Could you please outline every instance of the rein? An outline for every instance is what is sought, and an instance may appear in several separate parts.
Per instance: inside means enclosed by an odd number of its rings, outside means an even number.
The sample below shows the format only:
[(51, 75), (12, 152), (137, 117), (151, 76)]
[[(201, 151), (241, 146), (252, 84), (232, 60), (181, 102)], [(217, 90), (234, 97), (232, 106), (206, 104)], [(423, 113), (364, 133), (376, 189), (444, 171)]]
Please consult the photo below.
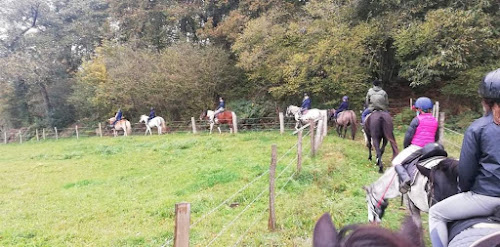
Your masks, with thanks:
[(381, 200), (378, 200), (376, 207), (379, 208), (380, 208), (381, 204), (384, 199), (385, 195), (392, 184), (397, 174), (398, 173), (395, 173), (392, 178), (390, 182), (387, 186), (385, 190), (380, 199)]

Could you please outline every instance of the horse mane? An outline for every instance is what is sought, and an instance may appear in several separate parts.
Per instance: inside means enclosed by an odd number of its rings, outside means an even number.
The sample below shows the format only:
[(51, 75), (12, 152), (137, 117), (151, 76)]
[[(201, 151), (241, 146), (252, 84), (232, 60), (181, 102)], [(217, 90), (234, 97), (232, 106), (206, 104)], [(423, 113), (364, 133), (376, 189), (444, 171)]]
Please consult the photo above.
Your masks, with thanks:
[(446, 173), (450, 173), (452, 175), (458, 176), (458, 160), (450, 158), (446, 158), (440, 162), (439, 163), (436, 167), (436, 170), (440, 170)]
[(388, 229), (373, 225), (360, 225), (358, 224), (345, 226), (338, 233), (332, 222), (329, 214), (325, 213), (317, 222), (314, 230), (313, 241), (313, 247), (359, 247), (363, 246), (396, 247), (423, 247), (422, 232), (414, 222), (409, 215), (407, 216), (400, 232), (394, 232)]
[(388, 229), (372, 225), (349, 225), (341, 229), (339, 233), (341, 246), (350, 247), (372, 246), (397, 247), (419, 247), (423, 246), (423, 243), (421, 231), (413, 221), (410, 216), (407, 216), (403, 224), (400, 232), (394, 232)]

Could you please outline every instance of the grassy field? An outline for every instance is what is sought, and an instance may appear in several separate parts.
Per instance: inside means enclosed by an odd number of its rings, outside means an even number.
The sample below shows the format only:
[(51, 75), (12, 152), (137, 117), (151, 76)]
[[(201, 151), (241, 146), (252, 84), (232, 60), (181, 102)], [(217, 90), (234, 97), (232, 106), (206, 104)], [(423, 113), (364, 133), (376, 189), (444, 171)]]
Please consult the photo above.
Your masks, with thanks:
[[(148, 137), (65, 139), (35, 143), (12, 144), (0, 147), (0, 246), (162, 246), (173, 238), (175, 203), (186, 201), (191, 203), (192, 228), (190, 237), (192, 246), (205, 246), (211, 242), (213, 246), (231, 246), (241, 239), (241, 246), (310, 246), (313, 224), (322, 213), (330, 211), (337, 226), (366, 221), (366, 205), (362, 187), (380, 177), (375, 166), (366, 160), (367, 152), (360, 139), (353, 141), (340, 139), (331, 133), (325, 140), (316, 159), (305, 158), (301, 174), (295, 174), (295, 148), (286, 153), (296, 142), (296, 137), (288, 134), (282, 136), (276, 133), (243, 133), (236, 135), (204, 135), (176, 134)], [(278, 195), (276, 209), (278, 230), (274, 232), (267, 231), (268, 175), (264, 176), (207, 217), (203, 216), (252, 180), (268, 170), (271, 144), (278, 144), (278, 158), (277, 175), (281, 174), (276, 183)], [(395, 199), (389, 208), (383, 225), (396, 229), (405, 211), (398, 206), (399, 199)], [(305, 140), (304, 149), (309, 152), (309, 142)], [(241, 215), (233, 224), (229, 224), (237, 215)], [(255, 198), (263, 191), (262, 198)], [(230, 203), (240, 205), (231, 208)], [(387, 165), (390, 155), (385, 156)], [(213, 239), (222, 231), (219, 238)]]

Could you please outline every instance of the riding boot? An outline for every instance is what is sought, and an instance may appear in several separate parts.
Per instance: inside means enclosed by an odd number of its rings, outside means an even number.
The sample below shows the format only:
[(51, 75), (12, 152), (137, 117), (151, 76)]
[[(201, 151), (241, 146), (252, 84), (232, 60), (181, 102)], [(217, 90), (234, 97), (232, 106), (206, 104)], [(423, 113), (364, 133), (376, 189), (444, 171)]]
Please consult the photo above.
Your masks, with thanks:
[(395, 165), (395, 170), (398, 175), (400, 182), (399, 191), (403, 194), (407, 193), (410, 189), (411, 185), (410, 186), (411, 181), (410, 177), (406, 169), (401, 165)]

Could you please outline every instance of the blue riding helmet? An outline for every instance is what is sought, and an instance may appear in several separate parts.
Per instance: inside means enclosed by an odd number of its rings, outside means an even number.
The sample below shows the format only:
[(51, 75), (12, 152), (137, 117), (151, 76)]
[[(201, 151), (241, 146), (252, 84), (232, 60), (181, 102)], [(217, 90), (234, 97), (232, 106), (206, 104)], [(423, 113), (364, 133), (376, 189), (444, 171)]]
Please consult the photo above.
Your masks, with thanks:
[(345, 101), (347, 101), (349, 99), (348, 96), (343, 96), (342, 100)]
[(419, 108), (425, 111), (433, 108), (433, 105), (432, 100), (427, 97), (419, 97), (415, 103), (415, 107), (418, 108)]
[(479, 87), (479, 93), (483, 98), (496, 99), (500, 99), (500, 69), (498, 69), (488, 73), (483, 79), (483, 80)]

